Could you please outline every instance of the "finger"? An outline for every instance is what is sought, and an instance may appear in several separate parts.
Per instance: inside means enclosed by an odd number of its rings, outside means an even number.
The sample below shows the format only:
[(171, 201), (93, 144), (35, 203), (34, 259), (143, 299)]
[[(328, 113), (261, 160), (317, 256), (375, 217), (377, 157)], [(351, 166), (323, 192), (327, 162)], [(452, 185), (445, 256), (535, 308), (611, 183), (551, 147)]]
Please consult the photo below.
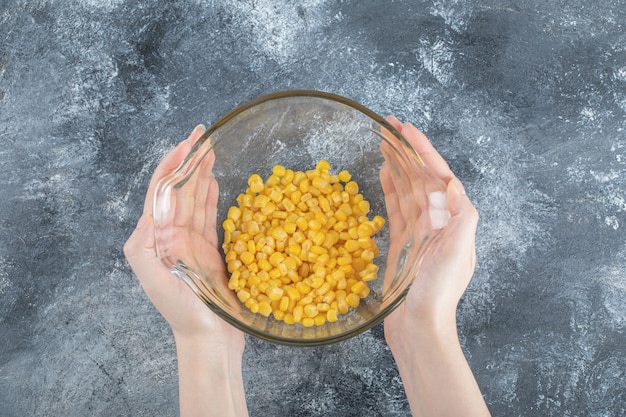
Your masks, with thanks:
[(208, 186), (208, 190), (205, 207), (205, 222), (203, 234), (208, 243), (215, 247), (218, 245), (217, 230), (217, 206), (219, 195), (219, 186), (217, 180), (211, 176), (210, 181)]
[(192, 226), (194, 231), (199, 234), (203, 234), (206, 220), (205, 216), (207, 200), (212, 175), (211, 174), (212, 161), (210, 160), (212, 155), (206, 155), (203, 159), (195, 174), (198, 178), (195, 185), (195, 192), (194, 196), (195, 202), (195, 207), (192, 214), (193, 218)]
[(398, 132), (402, 133), (403, 127), (403, 126), (402, 122), (392, 115), (388, 115), (386, 119)]
[(446, 236), (442, 238), (451, 244), (450, 250), (457, 253), (463, 253), (467, 251), (475, 252), (475, 238), (479, 216), (478, 212), (469, 199), (463, 192), (459, 182), (456, 178), (448, 183), (447, 192), (447, 205), (451, 215), (444, 233)]
[(398, 195), (392, 179), (389, 165), (385, 164), (381, 169), (380, 174), (380, 179), (384, 195), (386, 207), (387, 215), (389, 222), (390, 240), (392, 241), (398, 237), (406, 227), (406, 223), (400, 209), (400, 205)]
[(125, 245), (124, 250), (125, 255), (131, 267), (142, 287), (148, 296), (153, 302), (161, 297), (162, 289), (171, 284), (173, 275), (166, 273), (162, 263), (157, 258), (155, 250), (154, 231), (153, 217), (149, 214), (144, 214), (140, 219), (137, 227)]
[(203, 125), (198, 125), (186, 140), (180, 143), (164, 157), (155, 170), (151, 179), (146, 195), (143, 213), (152, 213), (153, 208), (152, 207), (155, 190), (160, 180), (168, 174), (174, 171), (182, 162), (190, 150), (192, 145), (200, 138), (206, 129)]
[(454, 176), (447, 163), (436, 150), (425, 135), (410, 123), (405, 123), (402, 130), (402, 134), (413, 147), (427, 167), (439, 178), (446, 182), (450, 181)]

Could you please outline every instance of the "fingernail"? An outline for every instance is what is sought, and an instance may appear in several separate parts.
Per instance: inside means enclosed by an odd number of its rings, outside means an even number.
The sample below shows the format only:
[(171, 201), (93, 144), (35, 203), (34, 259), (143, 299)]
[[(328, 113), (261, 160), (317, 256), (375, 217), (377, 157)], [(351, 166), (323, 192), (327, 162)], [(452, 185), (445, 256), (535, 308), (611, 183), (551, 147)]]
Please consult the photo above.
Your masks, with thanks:
[(194, 130), (199, 129), (204, 130), (202, 131), (206, 131), (206, 128), (204, 124), (199, 124), (199, 126), (198, 124)]
[(453, 180), (453, 184), (458, 191), (462, 194), (465, 195), (466, 193), (465, 189), (463, 185), (458, 178), (455, 177)]

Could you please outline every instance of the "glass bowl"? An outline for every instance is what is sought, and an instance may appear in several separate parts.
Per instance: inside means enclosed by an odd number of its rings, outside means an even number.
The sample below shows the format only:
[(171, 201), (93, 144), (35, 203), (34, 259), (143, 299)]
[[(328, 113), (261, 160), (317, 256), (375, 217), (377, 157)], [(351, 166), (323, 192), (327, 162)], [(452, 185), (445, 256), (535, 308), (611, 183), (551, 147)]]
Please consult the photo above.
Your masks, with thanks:
[[(405, 138), (383, 118), (358, 103), (337, 95), (314, 91), (285, 91), (256, 98), (234, 109), (207, 129), (178, 168), (158, 183), (154, 201), (155, 238), (158, 257), (173, 274), (184, 280), (200, 299), (218, 316), (248, 334), (270, 342), (301, 346), (323, 345), (346, 339), (369, 329), (381, 321), (403, 301), (429, 248), (446, 225), (437, 220), (437, 211), (445, 210), (445, 184), (433, 176)], [(375, 236), (379, 252), (374, 261), (379, 267), (377, 280), (369, 282), (370, 293), (358, 306), (339, 316), (337, 321), (310, 327), (297, 323), (290, 324), (252, 312), (240, 302), (234, 291), (229, 288), (222, 247), (224, 232), (222, 225), (230, 206), (236, 205), (236, 197), (246, 189), (248, 176), (257, 173), (266, 180), (275, 164), (302, 171), (315, 168), (317, 162), (323, 159), (331, 164), (331, 174), (348, 169), (371, 208), (368, 216), (381, 215), (387, 222)], [(218, 195), (213, 187), (219, 187), (218, 207), (208, 195)], [(383, 188), (382, 177), (394, 186)]]

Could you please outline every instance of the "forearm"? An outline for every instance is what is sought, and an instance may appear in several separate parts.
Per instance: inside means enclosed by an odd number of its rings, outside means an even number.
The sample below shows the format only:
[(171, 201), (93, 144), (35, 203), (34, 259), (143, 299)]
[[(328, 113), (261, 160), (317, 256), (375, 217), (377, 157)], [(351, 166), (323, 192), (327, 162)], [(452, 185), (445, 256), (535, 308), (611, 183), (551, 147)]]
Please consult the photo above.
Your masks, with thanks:
[(237, 349), (227, 345), (217, 345), (211, 341), (203, 340), (193, 340), (177, 337), (176, 342), (178, 363), (180, 415), (184, 417), (193, 416), (239, 417), (248, 415), (242, 376), (242, 353)]
[(445, 416), (490, 416), (489, 412), (467, 361), (461, 348), (456, 329), (456, 325), (452, 319), (452, 323), (440, 326), (429, 326), (413, 336), (405, 334), (405, 338), (394, 345), (392, 352), (396, 361), (414, 417)]

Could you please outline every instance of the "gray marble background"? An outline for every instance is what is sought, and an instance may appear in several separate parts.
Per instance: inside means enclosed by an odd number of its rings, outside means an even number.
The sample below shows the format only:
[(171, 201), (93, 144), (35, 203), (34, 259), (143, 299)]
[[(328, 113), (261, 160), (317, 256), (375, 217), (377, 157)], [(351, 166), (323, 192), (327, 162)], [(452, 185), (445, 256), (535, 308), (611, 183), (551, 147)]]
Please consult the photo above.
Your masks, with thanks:
[[(199, 123), (210, 124), (236, 105), (261, 94), (287, 89), (319, 89), (347, 96), (383, 115), (392, 113), (423, 128), (462, 180), (482, 216), (477, 237), (478, 269), (459, 309), (459, 330), (467, 356), (494, 416), (626, 416), (626, 5), (623, 0), (574, 1), (505, 0), (359, 1), (217, 0), (143, 1), (123, 0), (1, 0), (0, 13), (0, 416), (158, 416), (178, 413), (175, 352), (170, 330), (142, 291), (120, 252), (139, 215), (147, 183), (158, 160)], [(408, 416), (410, 410), (380, 325), (357, 338), (327, 347), (300, 349), (277, 346), (248, 338), (243, 369), (251, 416)]]

